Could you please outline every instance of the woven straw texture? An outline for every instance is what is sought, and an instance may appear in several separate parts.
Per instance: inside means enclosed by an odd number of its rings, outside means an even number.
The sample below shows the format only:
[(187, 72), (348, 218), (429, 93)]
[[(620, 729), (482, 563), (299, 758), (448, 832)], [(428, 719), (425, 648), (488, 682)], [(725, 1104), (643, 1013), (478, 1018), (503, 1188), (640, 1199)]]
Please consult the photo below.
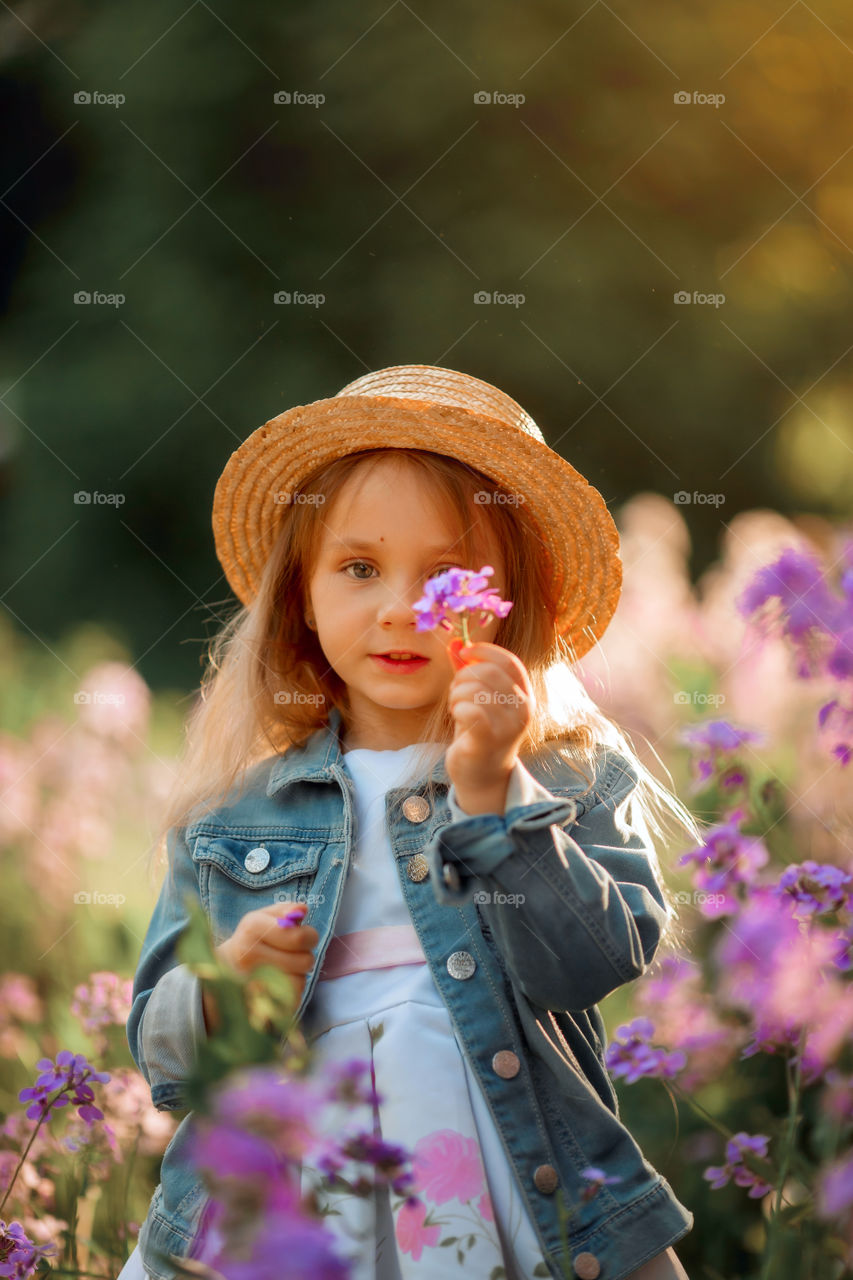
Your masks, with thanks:
[(370, 372), (344, 387), (337, 395), (287, 410), (253, 432), (229, 458), (215, 489), (212, 520), (216, 551), (232, 589), (244, 605), (250, 605), (288, 504), (312, 472), (344, 455), (378, 447), (424, 449), (454, 457), (483, 473), (517, 498), (517, 511), (538, 538), (552, 586), (550, 608), (557, 633), (570, 643), (578, 659), (600, 638), (612, 617), (621, 591), (622, 570), (617, 529), (601, 495), (575, 468), (547, 446), (537, 424), (512, 398), (489, 384), (464, 373), (432, 366), (408, 365)]

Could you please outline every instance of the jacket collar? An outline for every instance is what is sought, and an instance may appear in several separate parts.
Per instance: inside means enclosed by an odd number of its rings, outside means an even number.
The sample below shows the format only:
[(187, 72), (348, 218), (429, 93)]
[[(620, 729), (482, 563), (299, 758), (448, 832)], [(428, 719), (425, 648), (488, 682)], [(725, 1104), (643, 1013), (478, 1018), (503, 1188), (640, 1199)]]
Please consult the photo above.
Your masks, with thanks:
[[(327, 724), (314, 731), (303, 744), (289, 747), (283, 754), (279, 755), (272, 766), (266, 788), (266, 794), (270, 796), (291, 783), (298, 781), (333, 781), (343, 768), (343, 754), (341, 744), (342, 715), (338, 706), (331, 706)], [(444, 753), (428, 776), (435, 782), (449, 786), (450, 780), (445, 768)]]

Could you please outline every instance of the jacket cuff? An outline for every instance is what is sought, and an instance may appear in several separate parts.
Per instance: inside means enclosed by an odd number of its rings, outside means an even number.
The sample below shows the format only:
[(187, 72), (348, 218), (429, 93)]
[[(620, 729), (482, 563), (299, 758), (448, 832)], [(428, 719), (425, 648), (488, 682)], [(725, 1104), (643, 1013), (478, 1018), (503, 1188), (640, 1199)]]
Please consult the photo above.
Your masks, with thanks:
[(513, 833), (574, 821), (578, 807), (573, 800), (556, 797), (536, 780), (518, 760), (510, 777), (504, 814), (493, 813), (469, 815), (458, 805), (452, 785), (447, 796), (452, 820), (449, 825), (439, 829), (426, 853), (437, 900), (445, 905), (469, 900), (474, 892), (490, 888), (482, 878), (494, 874), (500, 864), (516, 850)]
[[(504, 810), (505, 815), (512, 808), (545, 800), (554, 800), (552, 794), (536, 780), (521, 762), (517, 759), (510, 776)], [(454, 785), (450, 785), (447, 798), (453, 822), (464, 821), (475, 815), (470, 815), (459, 806)]]
[(182, 1105), (183, 1082), (194, 1069), (199, 1048), (208, 1039), (203, 1011), (200, 979), (184, 964), (178, 964), (164, 974), (157, 982), (146, 1004), (139, 1031), (143, 1057), (148, 1068), (153, 1103), (160, 1110), (174, 1109)]

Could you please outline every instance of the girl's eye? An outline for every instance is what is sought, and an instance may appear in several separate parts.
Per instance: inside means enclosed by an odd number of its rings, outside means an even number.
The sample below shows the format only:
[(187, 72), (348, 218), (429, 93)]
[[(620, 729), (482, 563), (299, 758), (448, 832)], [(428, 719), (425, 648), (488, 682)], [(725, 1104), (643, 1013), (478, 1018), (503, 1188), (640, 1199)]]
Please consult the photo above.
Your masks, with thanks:
[[(364, 562), (352, 562), (344, 567), (344, 571), (357, 567), (364, 567), (370, 569), (373, 567)], [(356, 576), (356, 581), (364, 581), (369, 580), (364, 577), (360, 577)]]
[[(344, 572), (357, 567), (363, 567), (369, 569), (374, 568), (365, 562), (356, 561), (358, 562), (351, 562), (343, 567)], [(441, 566), (426, 576), (428, 578), (434, 577), (439, 573), (458, 566), (454, 564), (449, 563)], [(356, 575), (355, 581), (366, 581), (370, 579), (365, 576)]]

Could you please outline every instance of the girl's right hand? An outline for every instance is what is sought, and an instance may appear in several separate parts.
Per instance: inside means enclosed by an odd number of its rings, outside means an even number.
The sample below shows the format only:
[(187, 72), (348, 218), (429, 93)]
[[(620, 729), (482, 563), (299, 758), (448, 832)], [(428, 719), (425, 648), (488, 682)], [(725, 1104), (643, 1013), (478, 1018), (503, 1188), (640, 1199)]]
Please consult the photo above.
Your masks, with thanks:
[(263, 963), (270, 964), (292, 977), (296, 989), (297, 999), (301, 999), (305, 983), (305, 975), (313, 966), (315, 959), (312, 950), (320, 940), (317, 930), (311, 925), (279, 926), (275, 917), (284, 917), (290, 909), (301, 904), (277, 902), (247, 913), (241, 919), (233, 935), (215, 949), (225, 963), (238, 971), (246, 972)]

